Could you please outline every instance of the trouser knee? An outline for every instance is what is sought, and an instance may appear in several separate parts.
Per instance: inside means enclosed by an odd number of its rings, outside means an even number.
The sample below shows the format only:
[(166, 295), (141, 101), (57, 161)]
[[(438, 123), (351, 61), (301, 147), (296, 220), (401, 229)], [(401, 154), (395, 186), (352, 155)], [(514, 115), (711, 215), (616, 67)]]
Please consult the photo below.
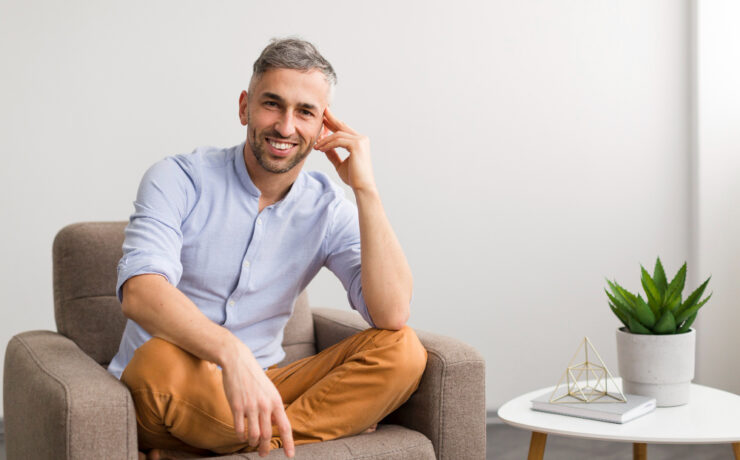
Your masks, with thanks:
[(163, 339), (154, 337), (139, 347), (121, 375), (121, 381), (131, 389), (150, 388), (154, 385), (167, 387), (187, 376), (188, 368), (197, 365), (197, 358), (179, 347)]
[(393, 364), (393, 369), (394, 379), (408, 384), (415, 385), (419, 382), (426, 367), (427, 359), (427, 351), (421, 343), (413, 329), (407, 326), (397, 331), (385, 331), (388, 335), (379, 341), (390, 343), (389, 350), (389, 359)]

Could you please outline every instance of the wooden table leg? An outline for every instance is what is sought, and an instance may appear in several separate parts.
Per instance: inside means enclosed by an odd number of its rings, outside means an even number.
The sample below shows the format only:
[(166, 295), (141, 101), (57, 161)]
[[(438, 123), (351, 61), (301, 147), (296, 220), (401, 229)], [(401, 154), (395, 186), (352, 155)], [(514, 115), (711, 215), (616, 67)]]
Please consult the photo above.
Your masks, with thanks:
[(545, 446), (546, 446), (547, 434), (539, 432), (532, 432), (528, 460), (542, 460), (544, 456)]
[(633, 460), (647, 460), (647, 443), (633, 443)]
[(732, 444), (733, 451), (735, 459), (736, 460), (740, 460), (740, 442), (737, 442)]

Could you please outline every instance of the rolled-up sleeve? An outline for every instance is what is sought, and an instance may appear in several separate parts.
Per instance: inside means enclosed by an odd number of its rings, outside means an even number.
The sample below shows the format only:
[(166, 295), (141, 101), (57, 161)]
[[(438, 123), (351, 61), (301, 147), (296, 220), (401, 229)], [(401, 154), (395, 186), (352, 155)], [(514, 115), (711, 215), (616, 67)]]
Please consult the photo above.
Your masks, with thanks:
[(351, 307), (361, 315), (371, 327), (376, 327), (367, 308), (362, 291), (361, 266), (361, 252), (359, 223), (357, 209), (353, 204), (344, 199), (337, 199), (332, 210), (331, 224), (327, 233), (325, 243), (327, 254), (325, 266), (337, 276), (347, 292), (348, 299)]
[(146, 171), (139, 186), (133, 212), (125, 231), (125, 237), (123, 245), (123, 255), (117, 267), (117, 284), (116, 289), (119, 301), (123, 301), (122, 286), (131, 277), (143, 274), (158, 274), (164, 276), (172, 285), (177, 286), (182, 275), (182, 266), (180, 256), (183, 240), (181, 225), (183, 220), (193, 206), (197, 195), (197, 177), (187, 161), (181, 157), (168, 157), (155, 164)]

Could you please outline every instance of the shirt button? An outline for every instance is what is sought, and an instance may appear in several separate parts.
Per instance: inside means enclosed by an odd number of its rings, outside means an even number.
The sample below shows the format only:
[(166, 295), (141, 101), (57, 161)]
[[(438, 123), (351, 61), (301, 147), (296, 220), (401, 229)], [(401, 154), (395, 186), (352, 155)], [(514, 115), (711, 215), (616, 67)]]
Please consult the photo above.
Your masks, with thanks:
[(249, 261), (245, 261), (243, 264), (244, 269), (245, 268), (249, 267), (250, 263)]
[(262, 222), (261, 218), (258, 218), (257, 220), (257, 224), (260, 225), (262, 224)]
[(231, 299), (228, 303), (228, 305), (233, 307), (235, 304), (236, 303), (232, 300)]

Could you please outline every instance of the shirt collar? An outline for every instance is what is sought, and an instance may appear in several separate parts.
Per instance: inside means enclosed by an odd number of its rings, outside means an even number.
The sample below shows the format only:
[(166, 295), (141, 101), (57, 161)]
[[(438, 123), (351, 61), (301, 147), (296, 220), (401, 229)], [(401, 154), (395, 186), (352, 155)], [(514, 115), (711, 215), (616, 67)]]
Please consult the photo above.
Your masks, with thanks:
[(242, 184), (249, 194), (258, 197), (261, 195), (260, 191), (253, 182), (247, 170), (244, 158), (244, 150), (246, 141), (237, 146), (235, 150), (234, 159), (235, 168), (238, 176)]
[[(236, 171), (242, 184), (249, 194), (258, 197), (262, 194), (253, 182), (247, 170), (244, 158), (244, 153), (245, 141), (236, 147), (234, 162)], [(272, 206), (279, 206), (283, 204), (294, 200), (300, 193), (305, 184), (305, 172), (301, 171), (284, 198)]]
[(306, 172), (302, 170), (301, 171), (292, 185), (290, 189), (284, 198), (275, 204), (275, 206), (280, 206), (284, 204), (288, 203), (294, 200), (301, 195), (301, 192), (305, 185), (305, 180)]

